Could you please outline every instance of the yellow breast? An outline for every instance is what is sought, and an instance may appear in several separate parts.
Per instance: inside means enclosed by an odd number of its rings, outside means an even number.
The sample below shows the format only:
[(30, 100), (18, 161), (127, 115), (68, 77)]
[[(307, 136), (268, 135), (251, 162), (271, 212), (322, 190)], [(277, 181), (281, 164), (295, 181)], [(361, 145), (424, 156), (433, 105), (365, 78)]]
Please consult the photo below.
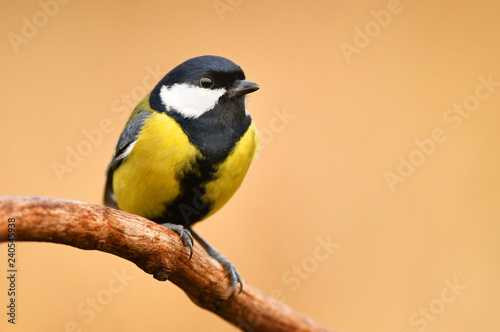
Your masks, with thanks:
[[(180, 183), (185, 174), (193, 173), (197, 174), (196, 165), (197, 158), (202, 158), (200, 151), (192, 144), (179, 125), (171, 118), (163, 113), (153, 112), (151, 116), (145, 120), (143, 128), (135, 145), (128, 157), (113, 174), (113, 188), (117, 203), (120, 209), (152, 219), (158, 218), (165, 214), (167, 208), (177, 208), (171, 205), (180, 195)], [(211, 215), (223, 206), (240, 186), (256, 153), (258, 145), (258, 138), (255, 128), (252, 123), (248, 129), (223, 162), (215, 166), (216, 171), (215, 178), (203, 183), (205, 193), (201, 200), (210, 204), (210, 211), (204, 217)]]
[(212, 205), (212, 209), (205, 217), (210, 216), (222, 207), (232, 196), (240, 186), (256, 154), (259, 142), (253, 122), (246, 132), (226, 159), (219, 165), (217, 173), (217, 180), (207, 183), (205, 196)]
[(113, 188), (119, 208), (132, 213), (152, 218), (163, 215), (166, 204), (173, 201), (179, 194), (179, 185), (178, 174), (191, 171), (191, 166), (200, 155), (199, 151), (192, 145), (178, 124), (164, 113), (153, 112), (151, 116), (146, 120), (135, 145), (125, 162), (115, 171), (113, 179)]

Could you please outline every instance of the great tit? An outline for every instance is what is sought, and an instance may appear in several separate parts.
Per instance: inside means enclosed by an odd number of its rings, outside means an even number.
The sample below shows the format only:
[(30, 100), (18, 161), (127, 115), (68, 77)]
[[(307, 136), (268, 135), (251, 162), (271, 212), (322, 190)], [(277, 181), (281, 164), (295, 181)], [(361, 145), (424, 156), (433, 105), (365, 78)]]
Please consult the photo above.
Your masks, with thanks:
[(210, 216), (222, 207), (240, 186), (256, 154), (259, 142), (257, 133), (251, 118), (245, 107), (245, 95), (259, 89), (259, 85), (246, 79), (241, 68), (230, 60), (217, 56), (201, 56), (187, 60), (166, 74), (148, 95), (136, 106), (119, 139), (112, 159), (108, 167), (104, 198), (105, 205), (142, 216), (173, 230), (179, 234), (185, 247), (189, 247), (192, 256), (193, 236), (209, 254), (223, 265), (229, 277), (232, 290), (229, 299), (233, 296), (239, 283), (242, 291), (242, 283), (240, 275), (232, 263), (191, 229), (193, 224)]

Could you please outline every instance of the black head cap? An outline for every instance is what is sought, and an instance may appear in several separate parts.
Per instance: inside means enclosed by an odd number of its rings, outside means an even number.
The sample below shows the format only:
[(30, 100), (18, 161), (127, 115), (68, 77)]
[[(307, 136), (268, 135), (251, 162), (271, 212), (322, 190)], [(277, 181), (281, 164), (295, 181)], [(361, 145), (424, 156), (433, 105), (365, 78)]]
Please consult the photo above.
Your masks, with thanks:
[[(169, 72), (159, 83), (163, 85), (170, 86), (176, 83), (189, 83), (193, 85), (198, 85), (199, 78), (204, 75), (211, 75), (219, 85), (220, 88), (222, 83), (233, 83), (235, 79), (244, 80), (245, 76), (242, 69), (232, 61), (223, 57), (208, 55), (190, 59), (179, 65)], [(230, 85), (225, 86), (229, 87)]]
[(176, 67), (163, 77), (153, 90), (150, 99), (150, 104), (153, 109), (160, 110), (164, 108), (162, 105), (159, 95), (162, 86), (170, 87), (175, 84), (189, 84), (195, 86), (202, 86), (201, 77), (209, 76), (213, 81), (213, 85), (210, 86), (211, 89), (224, 88), (228, 90), (233, 86), (236, 81), (241, 81), (245, 79), (244, 71), (236, 64), (230, 60), (223, 57), (210, 55), (206, 55), (189, 59)]

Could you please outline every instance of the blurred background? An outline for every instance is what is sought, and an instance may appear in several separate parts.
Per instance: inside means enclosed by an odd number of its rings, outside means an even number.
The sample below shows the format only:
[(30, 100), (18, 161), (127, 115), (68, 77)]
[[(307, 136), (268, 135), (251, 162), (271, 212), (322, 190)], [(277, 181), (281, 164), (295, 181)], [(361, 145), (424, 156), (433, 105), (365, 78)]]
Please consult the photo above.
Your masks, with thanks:
[[(0, 195), (42, 195), (101, 204), (105, 170), (118, 138), (132, 109), (166, 72), (190, 57), (212, 53), (231, 59), (243, 68), (248, 79), (260, 83), (261, 89), (247, 97), (247, 106), (261, 134), (262, 149), (239, 191), (221, 211), (194, 228), (233, 262), (245, 280), (321, 323), (339, 331), (500, 331), (500, 222), (500, 129), (499, 1), (427, 1), (244, 1), (240, 0), (192, 1), (42, 1), (4, 2), (1, 15), (0, 120)], [(18, 317), (14, 328), (1, 313), (1, 331), (233, 331), (237, 329), (216, 316), (195, 306), (180, 289), (168, 282), (158, 282), (131, 263), (108, 254), (45, 243), (18, 243)], [(0, 303), (4, 313), (7, 302), (7, 279), (0, 278)], [(7, 271), (7, 245), (0, 243), (0, 269)]]

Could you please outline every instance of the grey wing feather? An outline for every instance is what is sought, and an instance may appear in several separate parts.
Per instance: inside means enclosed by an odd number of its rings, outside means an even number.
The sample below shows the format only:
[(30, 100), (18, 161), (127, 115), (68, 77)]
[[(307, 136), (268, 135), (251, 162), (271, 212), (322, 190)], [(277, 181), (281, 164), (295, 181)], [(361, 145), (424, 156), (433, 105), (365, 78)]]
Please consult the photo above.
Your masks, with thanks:
[(113, 190), (113, 173), (127, 158), (134, 145), (146, 119), (150, 116), (150, 112), (144, 111), (146, 112), (141, 112), (133, 119), (128, 122), (120, 137), (116, 146), (114, 154), (110, 163), (107, 168), (106, 173), (107, 178), (104, 195), (104, 205), (118, 209)]

